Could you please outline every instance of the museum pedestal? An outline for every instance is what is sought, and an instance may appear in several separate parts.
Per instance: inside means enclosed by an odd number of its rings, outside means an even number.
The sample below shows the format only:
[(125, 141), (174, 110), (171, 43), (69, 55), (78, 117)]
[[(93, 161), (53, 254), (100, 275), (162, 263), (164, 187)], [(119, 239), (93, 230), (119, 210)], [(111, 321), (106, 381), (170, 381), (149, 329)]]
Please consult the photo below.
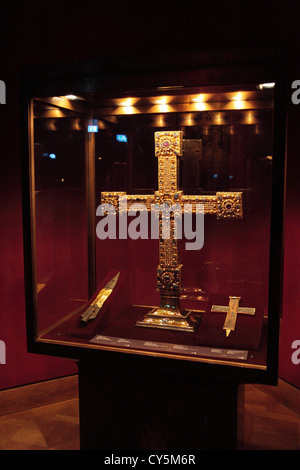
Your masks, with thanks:
[(237, 431), (238, 385), (234, 383), (202, 383), (197, 379), (185, 380), (181, 377), (154, 375), (138, 372), (105, 367), (95, 364), (80, 362), (79, 367), (80, 434), (81, 450), (143, 450), (186, 451), (209, 450), (235, 450), (237, 445)]

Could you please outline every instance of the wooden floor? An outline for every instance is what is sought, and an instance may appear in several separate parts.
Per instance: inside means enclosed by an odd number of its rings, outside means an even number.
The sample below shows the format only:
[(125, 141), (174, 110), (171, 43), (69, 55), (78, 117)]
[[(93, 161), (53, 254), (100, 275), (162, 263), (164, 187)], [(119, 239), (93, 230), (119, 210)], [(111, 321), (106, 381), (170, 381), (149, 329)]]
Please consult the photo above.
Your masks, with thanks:
[[(79, 450), (79, 415), (77, 377), (73, 376), (42, 383), (0, 392), (0, 450)], [(244, 389), (244, 406), (240, 408), (239, 450), (300, 450), (300, 391), (281, 381), (278, 387), (272, 387), (248, 385)]]
[(284, 389), (278, 392), (273, 387), (245, 385), (244, 410), (242, 419), (243, 421), (243, 428), (240, 433), (239, 439), (240, 443), (240, 449), (249, 450), (300, 450), (300, 390), (294, 388), (283, 382), (280, 386)]

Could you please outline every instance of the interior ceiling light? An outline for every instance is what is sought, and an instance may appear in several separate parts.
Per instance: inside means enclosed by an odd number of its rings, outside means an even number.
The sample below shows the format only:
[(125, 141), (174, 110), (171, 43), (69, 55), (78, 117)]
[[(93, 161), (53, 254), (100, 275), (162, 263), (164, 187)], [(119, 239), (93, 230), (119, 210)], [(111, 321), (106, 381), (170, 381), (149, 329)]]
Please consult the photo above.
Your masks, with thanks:
[(80, 98), (72, 94), (68, 94), (70, 95), (65, 95), (64, 98), (71, 100), (79, 100)]
[(258, 88), (261, 90), (266, 89), (270, 89), (275, 87), (275, 82), (270, 82), (268, 83), (263, 83), (258, 85)]
[(240, 92), (235, 96), (232, 98), (237, 101), (241, 101), (241, 93)]
[(199, 103), (201, 103), (203, 100), (203, 95), (199, 95), (197, 98), (193, 98), (192, 102), (193, 101)]
[(160, 97), (160, 98), (155, 100), (155, 102), (156, 104), (165, 105), (167, 101), (166, 97)]
[(132, 101), (129, 97), (126, 101), (122, 101), (120, 104), (120, 106), (129, 107), (131, 106), (132, 102)]

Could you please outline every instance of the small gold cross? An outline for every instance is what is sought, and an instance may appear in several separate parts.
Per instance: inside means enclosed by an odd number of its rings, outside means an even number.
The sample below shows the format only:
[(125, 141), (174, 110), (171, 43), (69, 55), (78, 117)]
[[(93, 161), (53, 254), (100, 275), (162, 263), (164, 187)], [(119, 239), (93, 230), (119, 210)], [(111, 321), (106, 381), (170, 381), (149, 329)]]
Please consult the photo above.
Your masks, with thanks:
[(245, 307), (243, 308), (239, 307), (239, 304), (241, 297), (229, 296), (229, 306), (224, 306), (212, 305), (211, 312), (227, 313), (223, 327), (226, 332), (226, 337), (228, 337), (231, 331), (235, 330), (235, 327), (237, 319), (237, 315), (240, 314), (255, 315), (255, 308), (249, 308)]

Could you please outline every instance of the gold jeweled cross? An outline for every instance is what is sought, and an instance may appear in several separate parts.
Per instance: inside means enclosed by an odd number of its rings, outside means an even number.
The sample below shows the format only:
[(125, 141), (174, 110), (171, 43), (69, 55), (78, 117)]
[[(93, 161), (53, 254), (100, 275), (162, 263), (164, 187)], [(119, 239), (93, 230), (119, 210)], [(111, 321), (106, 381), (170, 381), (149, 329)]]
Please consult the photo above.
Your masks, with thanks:
[[(165, 132), (155, 132), (155, 154), (158, 159), (158, 191), (151, 195), (128, 195), (124, 192), (101, 192), (101, 204), (112, 204), (118, 212), (120, 210), (119, 201), (120, 197), (126, 198), (128, 211), (133, 203), (142, 203), (150, 212), (152, 204), (167, 204), (171, 207), (177, 203), (182, 209), (186, 203), (192, 206), (192, 213), (196, 213), (196, 204), (204, 204), (204, 214), (215, 214), (219, 220), (228, 218), (239, 219), (243, 218), (242, 197), (242, 192), (218, 192), (214, 195), (184, 195), (182, 191), (178, 190), (178, 157), (182, 155), (182, 131), (167, 131)], [(163, 235), (163, 215), (159, 214), (159, 264), (157, 268), (157, 287), (160, 293), (160, 306), (152, 310), (135, 325), (140, 326), (176, 330), (191, 332), (195, 331), (199, 318), (190, 311), (180, 312), (179, 299), (181, 291), (181, 270), (182, 266), (179, 261), (178, 240), (175, 235), (174, 213), (170, 213), (170, 236), (166, 239)]]
[(229, 306), (224, 306), (212, 305), (211, 312), (227, 313), (223, 327), (226, 332), (226, 337), (228, 337), (231, 331), (234, 331), (238, 314), (255, 315), (255, 308), (239, 307), (239, 304), (241, 297), (229, 296)]

